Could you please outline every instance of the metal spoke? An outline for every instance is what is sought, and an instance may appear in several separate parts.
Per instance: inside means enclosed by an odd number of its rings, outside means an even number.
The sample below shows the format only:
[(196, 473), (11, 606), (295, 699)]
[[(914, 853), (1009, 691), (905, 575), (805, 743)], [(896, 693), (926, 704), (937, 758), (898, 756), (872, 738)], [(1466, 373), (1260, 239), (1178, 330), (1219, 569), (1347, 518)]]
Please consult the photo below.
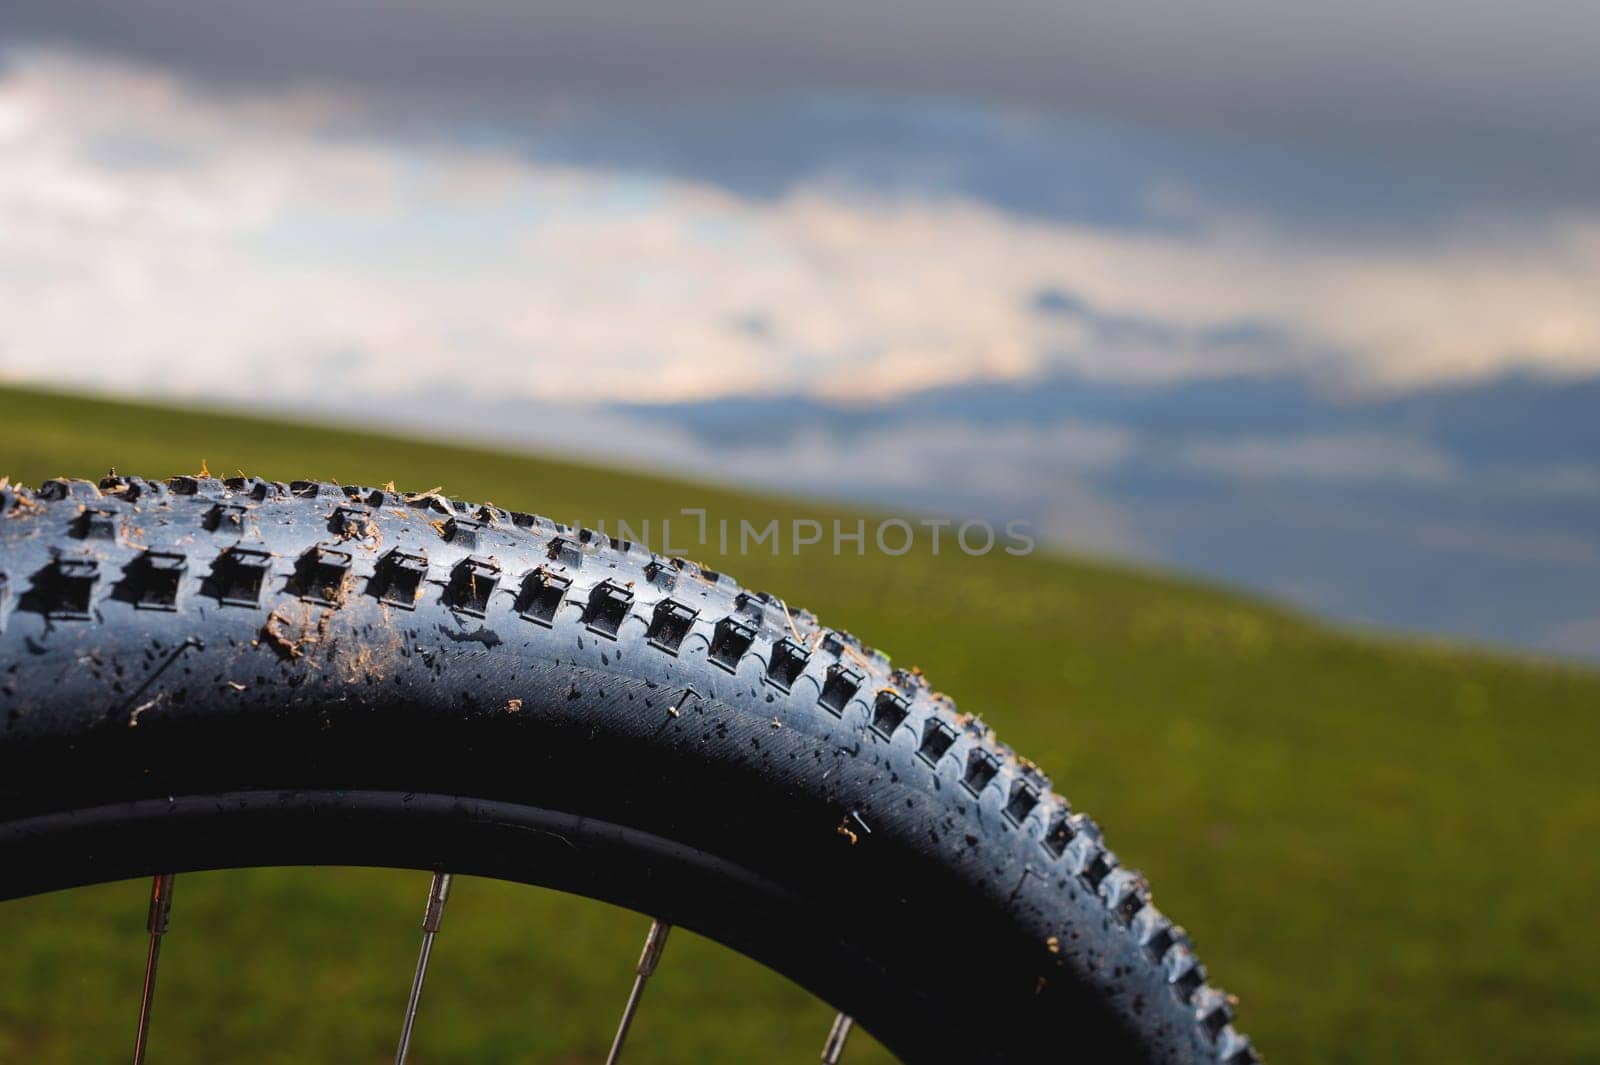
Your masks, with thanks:
[(147, 919), (147, 928), (150, 936), (133, 1061), (135, 1065), (143, 1065), (147, 1049), (152, 1005), (161, 941), (169, 925), (174, 876), (170, 874), (159, 874), (153, 880)]
[(404, 1019), (402, 1031), (395, 1059), (396, 1065), (404, 1065), (408, 1054), (414, 1023), (431, 951), (433, 940), (440, 927), (453, 876), (447, 873), (435, 873), (432, 879), (422, 927), (424, 934)]
[(844, 1051), (846, 1042), (853, 1026), (853, 1018), (841, 1012), (836, 1015), (823, 1049), (821, 1057), (822, 1065), (838, 1065)]
[(636, 976), (605, 1065), (616, 1065), (620, 1058), (621, 1050), (639, 1004), (646, 981), (655, 970), (659, 962), (671, 925), (665, 921), (655, 920), (651, 926), (636, 971)]

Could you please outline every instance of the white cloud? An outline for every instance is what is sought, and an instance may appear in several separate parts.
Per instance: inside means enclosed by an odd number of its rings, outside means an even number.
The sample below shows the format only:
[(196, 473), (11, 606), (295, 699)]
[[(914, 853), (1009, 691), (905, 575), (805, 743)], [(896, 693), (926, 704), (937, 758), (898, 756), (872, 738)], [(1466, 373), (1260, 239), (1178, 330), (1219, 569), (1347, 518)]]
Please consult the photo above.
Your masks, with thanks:
[[(553, 399), (658, 399), (799, 388), (850, 399), (981, 377), (1020, 377), (1060, 364), (1100, 377), (1160, 380), (1294, 365), (1361, 385), (1391, 387), (1484, 375), (1517, 365), (1571, 373), (1600, 369), (1600, 219), (1570, 217), (1517, 233), (1466, 224), (1433, 246), (1296, 236), (1188, 203), (1199, 224), (1183, 233), (1138, 232), (1018, 218), (976, 202), (868, 199), (833, 188), (805, 188), (774, 202), (747, 200), (710, 185), (544, 165), (504, 148), (384, 136), (357, 99), (327, 89), (275, 94), (208, 94), (158, 71), (37, 50), (20, 54), (0, 89), (0, 375), (122, 389), (275, 400), (338, 388), (368, 396), (449, 387), (455, 394)], [(1078, 318), (1035, 314), (1029, 300), (1041, 288), (1061, 288), (1106, 313), (1161, 323), (1161, 331), (1109, 339)], [(1186, 338), (1235, 321), (1268, 323), (1289, 340), (1211, 348)], [(765, 329), (738, 327), (758, 315)]]

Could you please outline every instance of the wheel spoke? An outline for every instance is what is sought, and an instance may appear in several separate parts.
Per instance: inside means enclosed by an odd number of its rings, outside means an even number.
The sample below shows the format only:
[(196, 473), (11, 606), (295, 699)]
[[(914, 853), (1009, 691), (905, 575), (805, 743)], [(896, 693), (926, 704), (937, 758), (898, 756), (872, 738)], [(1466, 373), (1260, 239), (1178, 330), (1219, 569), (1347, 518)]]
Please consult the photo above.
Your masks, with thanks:
[(147, 959), (133, 1059), (134, 1065), (143, 1065), (147, 1049), (152, 1006), (161, 942), (169, 923), (174, 875), (161, 873), (153, 878), (147, 921), (149, 940)]
[(612, 1045), (606, 1060), (606, 1065), (615, 1065), (619, 1061), (622, 1048), (640, 1001), (645, 984), (658, 965), (671, 925), (665, 921), (655, 920), (651, 925), (636, 971), (636, 977), (626, 1004)]
[(434, 938), (440, 927), (444, 910), (450, 891), (452, 875), (447, 873), (435, 873), (432, 879), (422, 927), (424, 934), (407, 1006), (395, 1059), (396, 1065), (404, 1065), (408, 1054), (416, 1015)]
[(837, 1014), (825, 1042), (821, 1057), (822, 1065), (839, 1065), (849, 1035), (853, 1027), (853, 1018), (842, 1012)]

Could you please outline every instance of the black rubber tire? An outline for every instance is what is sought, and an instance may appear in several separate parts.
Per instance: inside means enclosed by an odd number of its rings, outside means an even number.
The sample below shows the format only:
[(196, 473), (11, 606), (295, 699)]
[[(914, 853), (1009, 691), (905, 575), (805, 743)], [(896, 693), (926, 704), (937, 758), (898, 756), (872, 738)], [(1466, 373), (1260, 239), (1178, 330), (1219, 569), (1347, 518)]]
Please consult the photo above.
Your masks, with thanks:
[(1096, 826), (1051, 792), (1048, 780), (922, 680), (810, 616), (695, 565), (525, 514), (372, 488), (185, 476), (165, 483), (115, 477), (0, 491), (0, 898), (156, 872), (260, 864), (340, 863), (439, 868), (549, 885), (643, 910), (706, 934), (790, 976), (854, 1018), (906, 1062), (1145, 1061), (1241, 1065), (1258, 1059), (1232, 1025), (1232, 999), (1209, 987), (1184, 935), (1151, 905), (1143, 878), (1119, 867)]

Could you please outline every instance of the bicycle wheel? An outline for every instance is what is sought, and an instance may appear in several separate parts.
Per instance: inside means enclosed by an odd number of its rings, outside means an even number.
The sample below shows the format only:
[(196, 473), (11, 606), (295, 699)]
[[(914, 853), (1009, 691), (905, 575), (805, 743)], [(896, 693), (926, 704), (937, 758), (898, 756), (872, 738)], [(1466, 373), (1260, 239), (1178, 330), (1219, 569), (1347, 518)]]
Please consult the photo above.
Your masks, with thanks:
[(1041, 772), (923, 680), (811, 616), (692, 563), (527, 514), (375, 488), (201, 477), (46, 482), (37, 494), (0, 487), (0, 882), (1, 898), (135, 876), (254, 865), (331, 864), (392, 866), (496, 877), (581, 893), (691, 928), (785, 974), (855, 1019), (905, 1062), (1130, 1061), (1242, 1064), (1258, 1060), (1181, 932), (1151, 904), (1143, 878), (1119, 866), (1093, 821), (1072, 811)]

